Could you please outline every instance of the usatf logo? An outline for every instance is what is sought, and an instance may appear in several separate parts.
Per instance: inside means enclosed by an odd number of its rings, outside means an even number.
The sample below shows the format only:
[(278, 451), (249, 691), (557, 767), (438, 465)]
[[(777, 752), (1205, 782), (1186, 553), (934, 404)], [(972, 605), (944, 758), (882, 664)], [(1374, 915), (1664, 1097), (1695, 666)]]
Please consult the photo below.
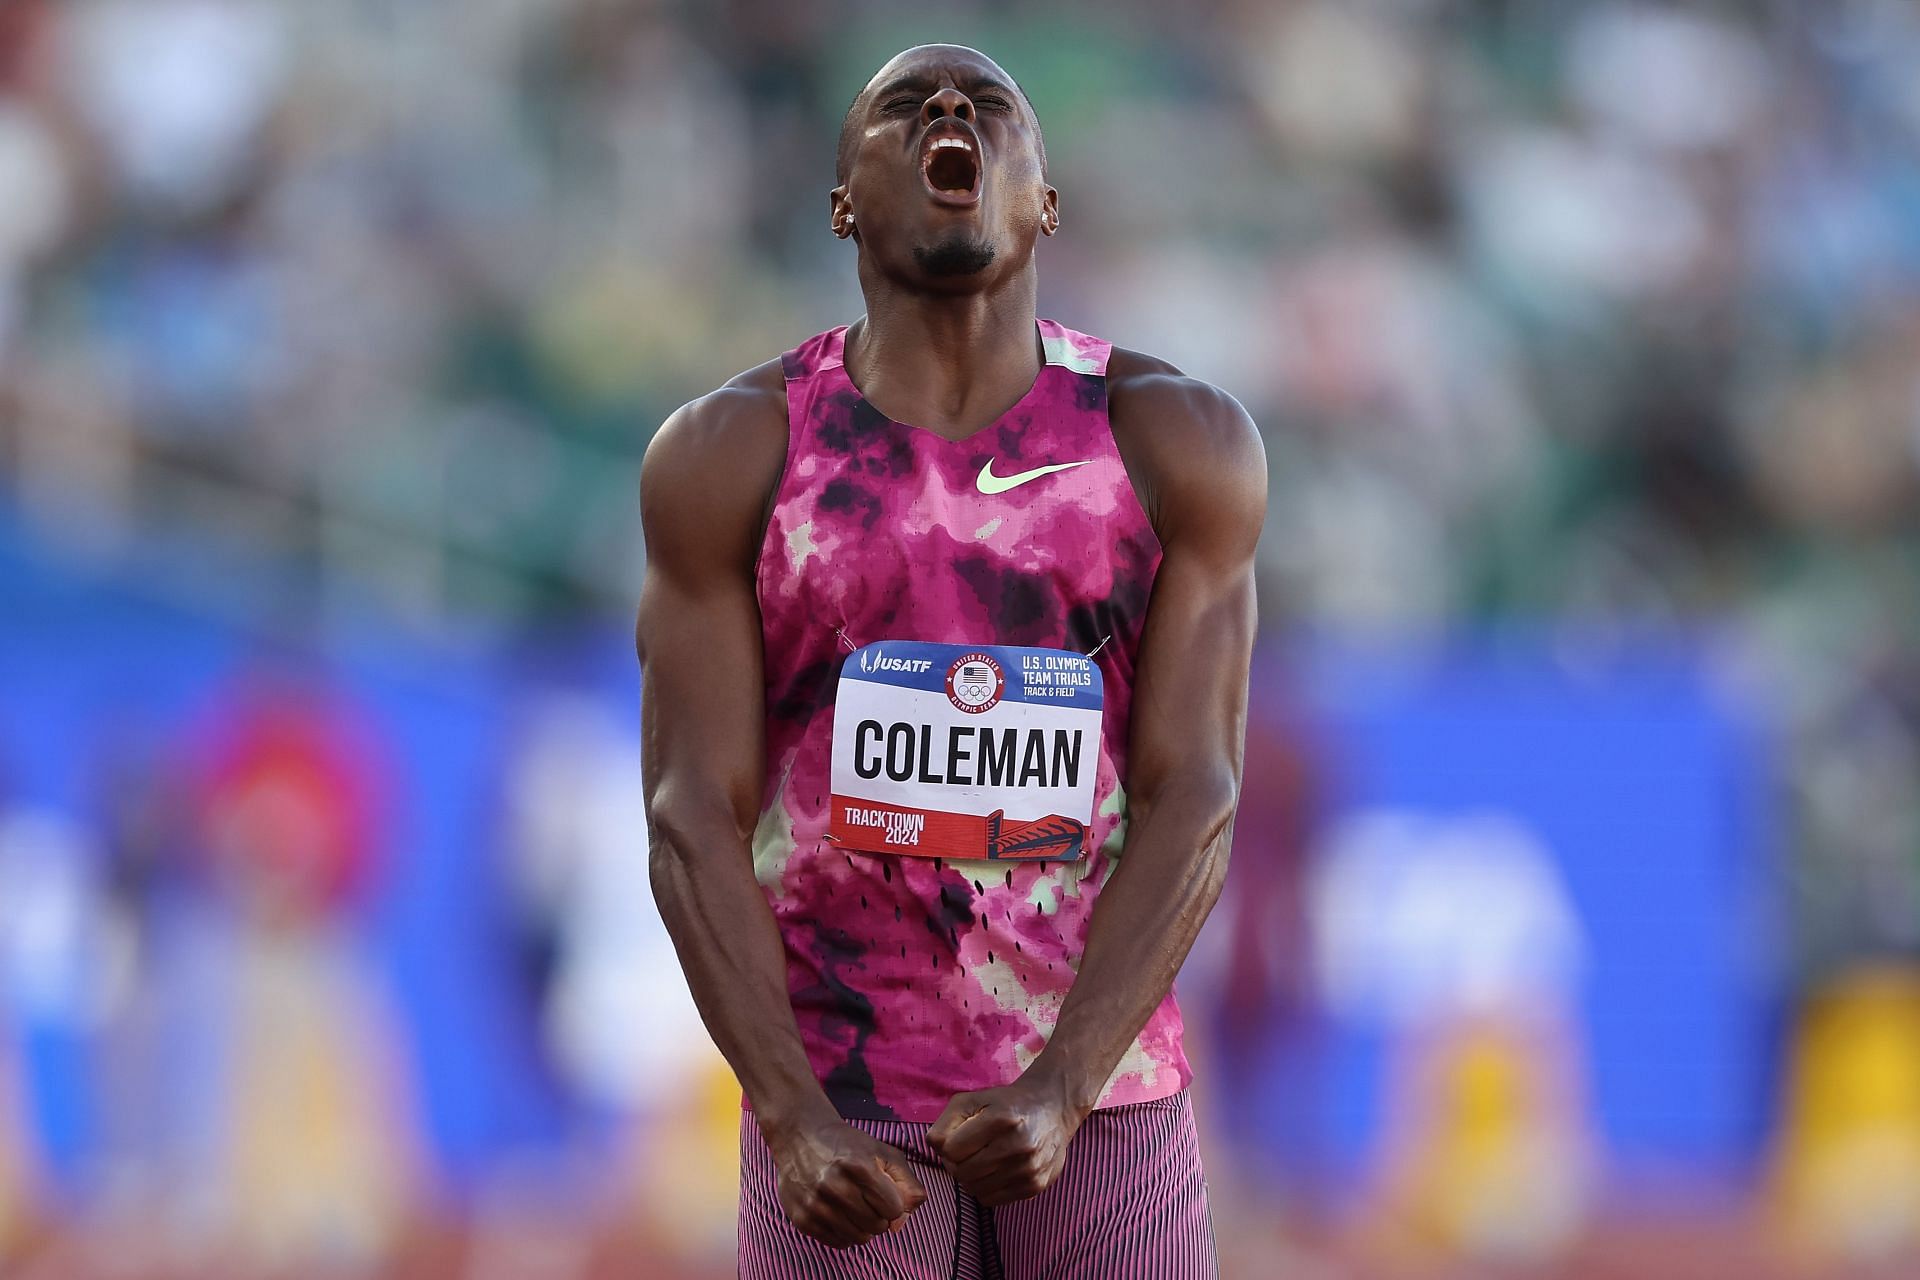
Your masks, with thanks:
[(959, 710), (971, 714), (983, 713), (998, 703), (1004, 693), (1005, 677), (1000, 664), (988, 654), (975, 652), (963, 656), (953, 663), (946, 674), (945, 685), (950, 702)]
[(863, 673), (894, 671), (906, 673), (924, 673), (930, 670), (933, 664), (931, 659), (916, 659), (888, 658), (882, 648), (870, 651), (863, 650), (860, 655), (859, 666)]

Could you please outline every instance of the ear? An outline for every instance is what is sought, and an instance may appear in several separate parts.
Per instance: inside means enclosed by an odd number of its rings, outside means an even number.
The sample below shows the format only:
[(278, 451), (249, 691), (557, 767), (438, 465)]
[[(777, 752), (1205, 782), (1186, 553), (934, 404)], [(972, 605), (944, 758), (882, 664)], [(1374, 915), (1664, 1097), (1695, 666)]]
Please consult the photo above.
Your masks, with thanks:
[(847, 239), (855, 233), (855, 216), (849, 200), (847, 185), (843, 184), (833, 188), (830, 193), (830, 229), (837, 238)]
[(1051, 186), (1047, 186), (1044, 193), (1040, 224), (1040, 228), (1043, 235), (1051, 236), (1058, 230), (1060, 223), (1058, 207), (1058, 191)]

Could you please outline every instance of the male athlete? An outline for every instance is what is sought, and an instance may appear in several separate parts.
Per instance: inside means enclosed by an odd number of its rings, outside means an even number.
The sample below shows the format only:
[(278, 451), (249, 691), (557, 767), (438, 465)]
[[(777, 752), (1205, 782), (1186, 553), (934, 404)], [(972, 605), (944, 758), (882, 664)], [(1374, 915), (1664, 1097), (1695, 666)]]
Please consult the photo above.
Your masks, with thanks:
[(707, 1026), (744, 1086), (738, 1256), (743, 1277), (983, 1277), (1183, 1280), (1217, 1273), (1172, 980), (1220, 889), (1239, 782), (1254, 609), (1253, 556), (1265, 505), (1264, 455), (1254, 427), (1235, 400), (1159, 361), (1036, 318), (1035, 242), (1060, 226), (1036, 117), (1014, 80), (978, 51), (945, 45), (910, 49), (885, 64), (852, 104), (842, 135), (829, 227), (856, 245), (866, 317), (815, 337), (674, 413), (647, 452), (640, 485), (649, 561), (638, 621), (654, 890)]

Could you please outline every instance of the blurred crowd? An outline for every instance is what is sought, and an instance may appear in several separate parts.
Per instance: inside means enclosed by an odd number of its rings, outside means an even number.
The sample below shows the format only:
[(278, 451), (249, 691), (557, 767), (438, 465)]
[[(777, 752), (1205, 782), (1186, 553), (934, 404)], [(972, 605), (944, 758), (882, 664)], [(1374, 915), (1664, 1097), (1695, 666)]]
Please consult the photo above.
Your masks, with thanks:
[[(1042, 313), (1169, 359), (1239, 395), (1266, 435), (1274, 484), (1260, 571), (1270, 631), (1395, 646), (1476, 630), (1544, 634), (1573, 657), (1674, 633), (1702, 640), (1774, 741), (1797, 983), (1920, 949), (1920, 44), (1920, 9), (1899, 0), (1207, 0), (1183, 5), (955, 2), (931, 14), (874, 0), (457, 0), (10, 0), (0, 6), (0, 514), (71, 572), (132, 574), (147, 592), (204, 615), (328, 637), (373, 614), (435, 641), (499, 645), (559, 620), (624, 621), (644, 568), (634, 495), (639, 456), (665, 413), (736, 372), (860, 311), (851, 248), (825, 229), (834, 137), (850, 96), (889, 53), (924, 39), (977, 43), (1017, 76), (1043, 119), (1064, 232), (1041, 249)], [(343, 972), (271, 891), (284, 866), (241, 893), (282, 942), (251, 999), (274, 1008), (272, 974)], [(616, 988), (586, 981), (553, 1018), (582, 1090), (635, 1068), (591, 1042)], [(619, 954), (608, 898), (569, 892), (529, 855), (519, 885), (532, 917), (569, 919)], [(627, 768), (630, 742), (595, 747), (596, 721), (560, 710), (526, 748)], [(578, 809), (579, 764), (526, 774), (553, 823)], [(331, 847), (287, 852), (348, 874), (356, 800), (337, 799)], [(388, 1129), (370, 1118), (336, 1142), (345, 1171)], [(169, 788), (136, 769), (120, 803), (164, 809)], [(8, 1233), (9, 1144), (0, 1118), (0, 1243)], [(326, 901), (304, 862), (295, 901)], [(15, 849), (67, 835), (13, 831)]]

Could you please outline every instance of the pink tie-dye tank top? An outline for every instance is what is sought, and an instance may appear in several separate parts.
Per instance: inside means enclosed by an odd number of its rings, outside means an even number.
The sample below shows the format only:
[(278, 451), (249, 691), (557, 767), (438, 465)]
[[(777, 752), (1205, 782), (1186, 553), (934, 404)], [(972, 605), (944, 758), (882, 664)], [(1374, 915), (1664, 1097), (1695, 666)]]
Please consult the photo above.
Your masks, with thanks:
[[(784, 939), (791, 999), (810, 1062), (835, 1106), (847, 1117), (934, 1121), (954, 1093), (1011, 1083), (1044, 1047), (1078, 967), (1097, 898), (1123, 851), (1130, 704), (1137, 649), (1161, 551), (1109, 429), (1106, 370), (1111, 344), (1040, 320), (1045, 363), (1030, 391), (995, 423), (958, 442), (887, 418), (861, 397), (843, 366), (844, 326), (816, 336), (783, 357), (789, 412), (789, 450), (757, 566), (767, 705), (767, 774), (753, 860)], [(1032, 647), (1093, 657), (1103, 688), (1092, 804), (1081, 856), (1049, 861), (955, 860), (855, 851), (831, 838), (835, 697), (850, 653), (883, 642)], [(1172, 994), (1155, 1010), (1108, 1082), (1101, 1106), (1151, 1100), (1177, 1093), (1191, 1080)]]

